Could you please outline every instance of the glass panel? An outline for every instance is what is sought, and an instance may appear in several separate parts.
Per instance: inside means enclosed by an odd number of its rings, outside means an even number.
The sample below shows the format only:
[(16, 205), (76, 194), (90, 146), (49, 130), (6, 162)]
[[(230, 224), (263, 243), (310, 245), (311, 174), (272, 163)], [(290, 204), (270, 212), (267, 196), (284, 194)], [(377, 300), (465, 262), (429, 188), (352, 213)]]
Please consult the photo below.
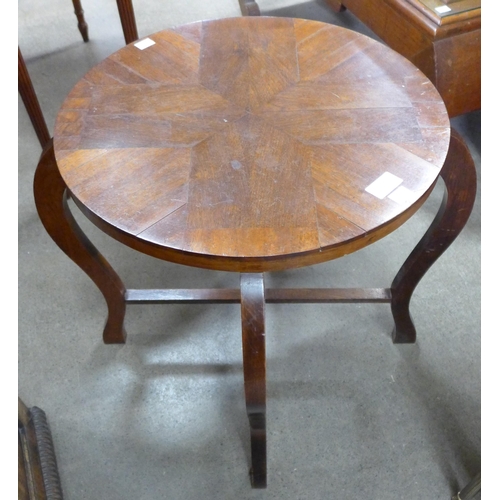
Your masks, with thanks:
[(480, 8), (481, 6), (481, 0), (419, 0), (420, 3), (430, 9), (441, 17), (444, 17)]

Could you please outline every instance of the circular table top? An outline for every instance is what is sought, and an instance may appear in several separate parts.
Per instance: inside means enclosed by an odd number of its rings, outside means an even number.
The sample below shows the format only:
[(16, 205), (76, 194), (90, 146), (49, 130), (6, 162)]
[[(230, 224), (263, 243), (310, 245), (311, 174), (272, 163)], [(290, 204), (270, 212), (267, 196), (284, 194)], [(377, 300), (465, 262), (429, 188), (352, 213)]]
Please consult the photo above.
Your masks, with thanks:
[(324, 262), (363, 247), (396, 229), (420, 207), (432, 189), (446, 157), (450, 135), (449, 120), (443, 101), (430, 81), (408, 61), (384, 45), (358, 33), (329, 24), (298, 19), (263, 17), (243, 17), (199, 22), (154, 33), (138, 44), (129, 44), (94, 67), (74, 86), (57, 115), (54, 137), (55, 154), (60, 172), (75, 202), (93, 222), (116, 239), (153, 256), (184, 264), (223, 270), (263, 272)]

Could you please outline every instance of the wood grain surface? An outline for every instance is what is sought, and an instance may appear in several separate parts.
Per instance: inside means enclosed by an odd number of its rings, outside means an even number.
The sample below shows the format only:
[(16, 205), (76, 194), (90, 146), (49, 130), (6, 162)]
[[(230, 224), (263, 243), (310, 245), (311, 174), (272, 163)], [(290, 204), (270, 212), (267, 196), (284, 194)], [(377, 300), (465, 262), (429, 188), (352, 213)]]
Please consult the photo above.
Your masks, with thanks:
[[(333, 0), (325, 1), (337, 12), (346, 8), (377, 35), (385, 43), (416, 65), (435, 85), (442, 97), (450, 117), (456, 116), (481, 109), (481, 0), (450, 0), (446, 3), (441, 0)], [(435, 9), (441, 7), (449, 8), (448, 12), (441, 13)]]
[[(445, 159), (450, 141), (449, 119), (440, 95), (423, 73), (391, 49), (363, 35), (333, 25), (297, 19), (262, 17), (242, 17), (192, 23), (148, 36), (155, 43), (143, 50), (131, 44), (116, 52), (86, 74), (71, 91), (58, 113), (54, 136), (55, 155), (60, 172), (75, 202), (95, 224), (113, 237), (142, 252), (174, 262), (215, 269), (248, 272), (262, 272), (312, 264), (329, 260), (366, 246), (397, 228), (422, 205), (435, 183)], [(400, 178), (406, 195), (405, 199), (378, 198), (364, 190), (386, 171)]]

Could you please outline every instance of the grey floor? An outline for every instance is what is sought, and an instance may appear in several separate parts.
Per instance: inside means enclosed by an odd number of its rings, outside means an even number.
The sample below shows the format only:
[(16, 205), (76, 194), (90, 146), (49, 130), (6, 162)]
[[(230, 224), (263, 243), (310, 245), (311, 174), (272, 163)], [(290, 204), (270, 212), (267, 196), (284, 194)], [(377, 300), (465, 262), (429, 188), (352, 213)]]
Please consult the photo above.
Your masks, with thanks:
[[(19, 240), (18, 393), (27, 405), (43, 408), (51, 426), (65, 500), (240, 499), (449, 499), (453, 492), (466, 484), (481, 467), (480, 276), (481, 266), (480, 183), (474, 211), (461, 235), (421, 281), (410, 306), (418, 331), (417, 344), (397, 346), (391, 343), (392, 318), (388, 305), (268, 305), (267, 310), (268, 404), (268, 489), (251, 490), (248, 477), (249, 441), (243, 394), (239, 309), (236, 305), (130, 306), (125, 320), (129, 337), (126, 346), (103, 345), (101, 335), (106, 313), (104, 301), (92, 282), (57, 248), (41, 226), (32, 198), (32, 178), (41, 150), (22, 102), (19, 98)], [(125, 44), (114, 0), (83, 0), (91, 41), (82, 43), (70, 0), (51, 0), (43, 5), (34, 0), (18, 0), (19, 41), (50, 130), (64, 97), (87, 70)], [(270, 274), (266, 283), (290, 286), (387, 286), (434, 217), (444, 192), (441, 182), (423, 207), (410, 221), (379, 243), (337, 261), (298, 270)], [(204, 271), (162, 262), (127, 249), (101, 233), (74, 209), (78, 222), (131, 288), (156, 287), (237, 286), (238, 276), (228, 273)], [(183, 1), (134, 0), (139, 37), (172, 26), (203, 19), (241, 15), (237, 0)], [(314, 19), (345, 26), (377, 38), (348, 12), (335, 14), (319, 0), (300, 4), (291, 0), (259, 0), (263, 14)], [(468, 142), (481, 177), (481, 113), (476, 112), (451, 120)]]

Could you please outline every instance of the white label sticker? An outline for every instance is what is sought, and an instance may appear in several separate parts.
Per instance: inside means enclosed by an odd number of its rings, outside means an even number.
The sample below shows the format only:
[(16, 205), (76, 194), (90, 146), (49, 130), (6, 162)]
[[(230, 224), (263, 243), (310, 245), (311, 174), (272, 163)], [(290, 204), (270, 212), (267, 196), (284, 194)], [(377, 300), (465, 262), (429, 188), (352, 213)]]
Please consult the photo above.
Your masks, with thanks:
[(402, 179), (394, 175), (389, 172), (386, 172), (383, 174), (368, 186), (364, 189), (369, 193), (375, 196), (380, 199), (384, 198), (397, 188), (403, 181)]
[(435, 11), (441, 14), (443, 13), (450, 12), (452, 9), (449, 7), (445, 5), (444, 6), (440, 6), (435, 8)]
[(413, 202), (417, 194), (403, 186), (400, 186), (392, 192), (388, 197), (388, 198), (392, 200), (399, 204), (405, 204)]
[(143, 50), (155, 44), (155, 43), (152, 39), (148, 38), (146, 38), (134, 44), (134, 45), (141, 50)]

